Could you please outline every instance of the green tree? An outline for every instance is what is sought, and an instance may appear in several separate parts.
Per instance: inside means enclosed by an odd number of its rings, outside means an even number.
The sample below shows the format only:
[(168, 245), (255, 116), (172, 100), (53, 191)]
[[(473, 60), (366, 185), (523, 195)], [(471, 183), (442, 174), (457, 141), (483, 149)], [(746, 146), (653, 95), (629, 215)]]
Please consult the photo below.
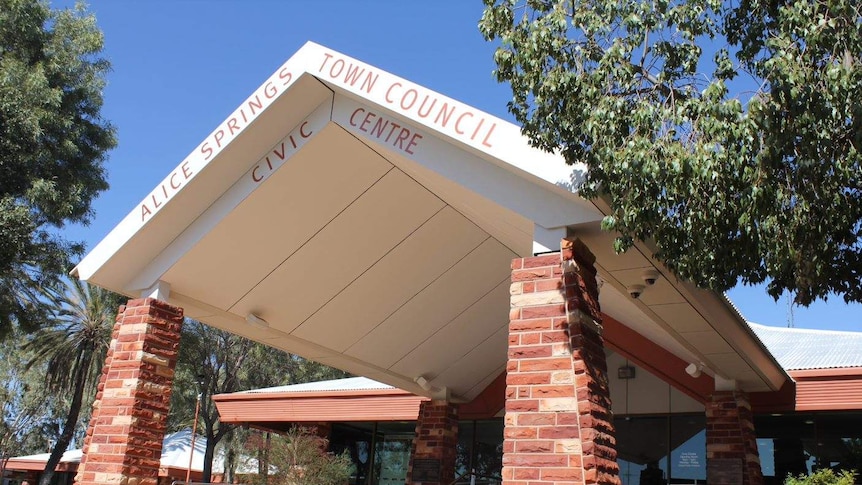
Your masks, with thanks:
[(98, 287), (88, 285), (76, 279), (72, 279), (66, 288), (49, 293), (52, 304), (52, 314), (45, 326), (35, 333), (31, 341), (26, 344), (25, 349), (32, 352), (33, 356), (27, 366), (45, 364), (45, 387), (54, 394), (64, 395), (68, 401), (68, 410), (58, 438), (52, 450), (40, 480), (40, 485), (49, 485), (60, 459), (72, 441), (80, 422), (81, 411), (86, 400), (93, 398), (104, 363), (119, 305), (123, 297)]
[(82, 253), (82, 244), (67, 241), (56, 231), (67, 223), (88, 223), (92, 215), (91, 200), (108, 187), (103, 164), (106, 152), (115, 145), (114, 130), (100, 115), (105, 74), (109, 68), (108, 62), (99, 56), (103, 40), (93, 18), (80, 7), (73, 10), (52, 10), (44, 0), (0, 0), (0, 336), (7, 333), (15, 322), (28, 331), (35, 329), (48, 311), (37, 297), (39, 287), (56, 281), (68, 270), (69, 257)]
[[(192, 426), (197, 395), (201, 392), (201, 403), (198, 425), (207, 440), (204, 458), (203, 482), (210, 481), (216, 446), (234, 430), (235, 426), (220, 422), (217, 410), (211, 397), (216, 394), (228, 393), (264, 387), (347, 376), (344, 372), (331, 368), (215, 328), (194, 320), (186, 320), (182, 329), (180, 349), (172, 392), (169, 429), (175, 430)], [(233, 448), (233, 453), (238, 453), (237, 443), (228, 440)], [(199, 375), (203, 385), (197, 385)]]
[(268, 439), (258, 441), (259, 446), (266, 446), (268, 468), (273, 469), (273, 473), (257, 476), (254, 483), (277, 485), (340, 485), (346, 483), (353, 468), (353, 464), (347, 452), (337, 455), (327, 454), (328, 441), (316, 435), (307, 428), (294, 426), (284, 434), (274, 434)]
[(681, 277), (715, 290), (768, 281), (768, 291), (776, 300), (785, 290), (793, 293), (796, 304), (806, 305), (836, 292), (848, 301), (862, 302), (862, 162), (862, 4), (856, 0), (741, 0), (735, 3), (718, 0), (485, 0), (486, 8), (479, 25), (487, 39), (501, 42), (495, 54), (497, 80), (509, 83), (514, 97), (508, 106), (534, 146), (561, 153), (569, 164), (583, 164), (587, 173), (579, 192), (608, 206), (602, 227), (616, 232), (615, 249), (623, 252), (636, 241), (649, 241), (656, 249), (656, 256)]
[(0, 342), (0, 375), (4, 376), (0, 392), (0, 447), (0, 476), (5, 476), (4, 472), (8, 459), (12, 457), (44, 451), (44, 445), (51, 438), (44, 433), (43, 423), (50, 421), (53, 399), (44, 389), (41, 379), (37, 379), (39, 368), (26, 372), (24, 368), (29, 355), (21, 349), (23, 337), (20, 331), (13, 331), (13, 335)]

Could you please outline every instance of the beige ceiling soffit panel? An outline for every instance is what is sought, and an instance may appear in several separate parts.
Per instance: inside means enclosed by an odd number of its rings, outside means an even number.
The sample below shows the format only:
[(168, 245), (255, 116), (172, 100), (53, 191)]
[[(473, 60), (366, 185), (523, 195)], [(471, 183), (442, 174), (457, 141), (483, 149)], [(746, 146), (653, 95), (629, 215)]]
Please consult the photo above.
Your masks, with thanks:
[[(398, 115), (418, 127), (458, 144), (460, 148), (475, 152), (509, 166), (507, 168), (553, 184), (561, 183), (570, 184), (573, 170), (559, 154), (548, 153), (531, 146), (517, 125), (483, 112), (446, 96), (345, 55), (310, 42), (301, 49), (306, 52), (307, 72), (318, 78), (337, 92), (346, 94), (352, 99), (379, 106)], [(585, 207), (590, 205), (581, 199)]]
[[(332, 365), (350, 372), (362, 368), (364, 375), (374, 374), (376, 380), (410, 391), (416, 386), (409, 378), (332, 351), (332, 350), (272, 328), (262, 329), (248, 324), (245, 319), (229, 312), (225, 312), (189, 297), (178, 294), (173, 294), (171, 302), (178, 306), (189, 305), (209, 310), (215, 315), (230, 321), (237, 325), (225, 328), (219, 325), (222, 329), (292, 353), (299, 353), (293, 349), (302, 349), (304, 355), (313, 354), (319, 356), (311, 359), (318, 362)], [(202, 319), (202, 323), (211, 324)], [(421, 391), (416, 393), (422, 395)]]
[[(303, 329), (309, 330), (303, 337), (312, 340), (322, 340), (335, 350), (342, 352), (396, 312), (405, 302), (409, 301), (444, 274), (482, 243), (488, 237), (482, 230), (448, 206), (440, 210), (359, 277), (344, 288), (297, 329), (297, 333)], [(327, 329), (327, 322), (350, 320), (352, 324), (335, 335)], [(412, 277), (397, 277), (407, 267)], [(364, 307), (358, 315), (355, 309)]]
[[(238, 315), (218, 309), (188, 296), (179, 294), (172, 294), (171, 303), (182, 308), (186, 306), (192, 306), (210, 312), (209, 319), (205, 317), (198, 319), (203, 323), (250, 339), (292, 353), (298, 353), (295, 349), (303, 349), (303, 354), (314, 360), (320, 356), (329, 356), (334, 355), (332, 350), (316, 344), (302, 340), (272, 327), (262, 327), (249, 324), (246, 317), (242, 317)], [(220, 321), (229, 322), (229, 325), (215, 324), (216, 318)], [(289, 342), (289, 346), (275, 344), (280, 342)]]
[[(541, 180), (508, 164), (502, 165), (464, 151), (462, 147), (457, 146), (439, 137), (439, 133), (427, 130), (420, 124), (408, 121), (383, 107), (369, 105), (344, 96), (335, 96), (332, 120), (361, 139), (373, 145), (382, 147), (423, 166), (451, 180), (457, 180), (459, 184), (546, 227), (555, 227), (600, 220), (600, 214), (576, 195)], [(392, 142), (399, 139), (399, 135), (403, 135), (403, 141)], [(519, 197), (512, 197), (512, 193), (518, 193)], [(393, 134), (392, 126), (398, 127)]]
[[(703, 318), (723, 337), (728, 331), (732, 332), (732, 338), (724, 338), (734, 349), (741, 359), (745, 360), (761, 377), (771, 390), (777, 391), (790, 377), (755, 335), (739, 313), (724, 295), (719, 295), (714, 292), (698, 288), (693, 284), (674, 277), (671, 282), (692, 306), (702, 315), (715, 315), (720, 321), (712, 321), (708, 318)], [(633, 247), (646, 257), (664, 275), (674, 274), (652, 256), (656, 249), (653, 244), (637, 241)], [(591, 201), (604, 215), (610, 213), (610, 207), (604, 198), (596, 198)], [(721, 325), (724, 332), (717, 330), (716, 324)]]
[[(139, 271), (137, 265), (149, 260), (204, 210), (257, 159), (256, 155), (263, 152), (284, 135), (283, 130), (284, 123), (298, 122), (323, 101), (331, 99), (332, 92), (310, 75), (301, 76), (302, 56), (298, 54), (286, 62), (282, 68), (268, 79), (169, 173), (116, 227), (91, 250), (77, 266), (79, 275), (121, 293), (128, 283), (122, 279)], [(281, 77), (287, 70), (297, 74)]]
[[(487, 354), (497, 352), (500, 356), (499, 362), (505, 362), (507, 351), (508, 321), (506, 321), (498, 330), (476, 346), (473, 350), (454, 362), (436, 378), (439, 381), (449, 383), (451, 378), (458, 378), (451, 375), (453, 374), (462, 375), (465, 362), (467, 368), (477, 372), (482, 372), (478, 369), (479, 364), (488, 362), (495, 359), (489, 359)], [(472, 400), (476, 395), (466, 394), (468, 390), (477, 388), (475, 382), (481, 382), (481, 380), (471, 379), (474, 383), (460, 393), (461, 399)], [(486, 368), (483, 379), (487, 379), (485, 378), (500, 366), (495, 366)], [(479, 389), (476, 394), (482, 392)]]
[(171, 282), (181, 292), (226, 310), (230, 302), (235, 302), (266, 274), (296, 251), (393, 167), (335, 124), (330, 122), (325, 129), (311, 139), (291, 161), (277, 171), (250, 197), (241, 203), (166, 272), (163, 278)]
[(705, 315), (710, 314), (718, 315), (720, 319), (716, 322), (721, 328), (720, 334), (726, 335), (730, 334), (730, 338), (725, 339), (744, 360), (760, 375), (773, 391), (779, 390), (784, 383), (790, 380), (789, 376), (757, 337), (744, 320), (736, 308), (732, 306), (725, 296), (709, 291), (703, 290), (688, 282), (680, 282), (678, 286), (680, 290), (698, 311)]
[(148, 287), (152, 281), (158, 280), (162, 275), (241, 203), (258, 189), (264, 181), (302, 149), (307, 141), (325, 128), (329, 121), (329, 101), (324, 101), (314, 111), (296, 126), (273, 148), (278, 151), (278, 146), (282, 146), (281, 156), (269, 156), (272, 149), (221, 195), (162, 251), (130, 282), (127, 291), (133, 291)]
[[(714, 370), (714, 367), (710, 360), (696, 347), (683, 337), (670, 325), (663, 319), (653, 311), (650, 307), (635, 299), (633, 302), (644, 314), (648, 318), (655, 323), (674, 338), (677, 342), (709, 368)], [(627, 295), (627, 288), (600, 265), (596, 263), (596, 268), (598, 272), (605, 280), (605, 284), (610, 284), (623, 295)]]
[(506, 371), (506, 365), (502, 365), (492, 371), (484, 378), (480, 381), (473, 387), (467, 391), (468, 395), (478, 396), (480, 394), (498, 377)]
[(438, 173), (426, 166), (359, 136), (352, 134), (359, 142), (378, 152), (383, 157), (428, 190), (434, 193), (452, 207), (510, 249), (514, 254), (525, 255), (530, 254), (530, 240), (534, 223), (528, 218), (482, 195), (472, 191), (460, 184)]
[(510, 278), (506, 278), (460, 313), (445, 323), (420, 343), (411, 349), (389, 368), (397, 372), (406, 374), (415, 373), (420, 370), (416, 368), (430, 361), (436, 361), (435, 367), (426, 368), (432, 377), (445, 373), (446, 362), (453, 362), (462, 358), (472, 351), (475, 347), (486, 339), (488, 334), (492, 334), (499, 330), (499, 322), (506, 319), (505, 305), (509, 302)]

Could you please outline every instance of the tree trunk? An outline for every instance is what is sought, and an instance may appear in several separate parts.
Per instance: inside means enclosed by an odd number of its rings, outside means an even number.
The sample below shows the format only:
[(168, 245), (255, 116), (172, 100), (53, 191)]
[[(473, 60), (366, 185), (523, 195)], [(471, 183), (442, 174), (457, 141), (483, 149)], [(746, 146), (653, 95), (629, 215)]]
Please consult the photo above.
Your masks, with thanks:
[(211, 426), (207, 424), (206, 428), (207, 442), (205, 450), (202, 481), (205, 483), (211, 483), (212, 469), (215, 447), (232, 427), (222, 424), (217, 432), (214, 432)]
[(39, 481), (39, 485), (50, 485), (57, 466), (72, 440), (80, 413), (82, 406), (82, 402), (86, 381), (86, 371), (89, 367), (89, 359), (85, 358), (79, 365), (76, 374), (75, 383), (70, 406), (64, 426), (47, 462)]
[(236, 456), (237, 454), (232, 445), (227, 450), (225, 454), (225, 458), (224, 483), (234, 483), (234, 479), (236, 467)]
[[(211, 483), (212, 469), (212, 465), (214, 454), (215, 445), (216, 445), (214, 437), (208, 436), (205, 451), (203, 467), (203, 471), (202, 482), (207, 483)], [(209, 432), (208, 435), (212, 435)]]

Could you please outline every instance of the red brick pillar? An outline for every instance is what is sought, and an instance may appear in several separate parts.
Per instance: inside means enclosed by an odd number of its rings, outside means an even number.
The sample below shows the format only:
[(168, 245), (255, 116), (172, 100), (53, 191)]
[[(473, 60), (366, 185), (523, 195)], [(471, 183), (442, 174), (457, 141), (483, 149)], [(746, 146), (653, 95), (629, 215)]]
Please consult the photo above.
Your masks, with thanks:
[(83, 447), (83, 456), (74, 482), (82, 485), (101, 484), (157, 485), (162, 444), (166, 429), (173, 376), (179, 345), (183, 311), (158, 300), (148, 298), (131, 300), (125, 306), (121, 306), (116, 322)]
[(421, 402), (416, 427), (416, 433), (413, 441), (407, 477), (407, 484), (448, 485), (454, 480), (458, 437), (458, 424), (457, 405), (444, 401), (431, 400)]
[(762, 485), (763, 481), (750, 402), (746, 392), (737, 391), (716, 391), (706, 405), (707, 474), (709, 485)]
[(600, 314), (594, 255), (578, 240), (562, 240), (562, 252), (513, 260), (504, 442), (503, 485), (536, 485), (556, 483), (620, 485), (610, 404), (606, 359), (601, 335)]

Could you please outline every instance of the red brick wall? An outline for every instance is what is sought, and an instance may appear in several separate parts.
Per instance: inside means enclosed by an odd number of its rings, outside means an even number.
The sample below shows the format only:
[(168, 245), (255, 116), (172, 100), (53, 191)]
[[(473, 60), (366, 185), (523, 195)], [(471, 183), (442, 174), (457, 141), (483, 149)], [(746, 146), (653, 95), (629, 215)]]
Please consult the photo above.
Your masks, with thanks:
[(75, 481), (80, 485), (118, 483), (134, 483), (140, 485), (157, 485), (162, 443), (165, 434), (173, 376), (179, 344), (183, 310), (157, 300), (148, 298), (131, 300), (120, 311), (116, 322), (83, 447), (83, 455)]
[(605, 354), (601, 335), (600, 314), (594, 257), (579, 241), (563, 240), (561, 253), (513, 260), (504, 442), (503, 485), (580, 484), (619, 484)]
[[(455, 467), (458, 437), (458, 423), (457, 404), (433, 400), (421, 402), (416, 425), (416, 432), (413, 442), (407, 477), (407, 484), (448, 485), (455, 479)], [(440, 479), (436, 481), (423, 481), (420, 476), (414, 476), (414, 463), (417, 459), (439, 460), (440, 468)]]
[[(716, 391), (706, 405), (707, 472), (710, 485), (762, 485), (763, 481), (750, 402), (746, 393), (741, 391)], [(741, 467), (742, 481), (738, 481), (738, 475)]]

